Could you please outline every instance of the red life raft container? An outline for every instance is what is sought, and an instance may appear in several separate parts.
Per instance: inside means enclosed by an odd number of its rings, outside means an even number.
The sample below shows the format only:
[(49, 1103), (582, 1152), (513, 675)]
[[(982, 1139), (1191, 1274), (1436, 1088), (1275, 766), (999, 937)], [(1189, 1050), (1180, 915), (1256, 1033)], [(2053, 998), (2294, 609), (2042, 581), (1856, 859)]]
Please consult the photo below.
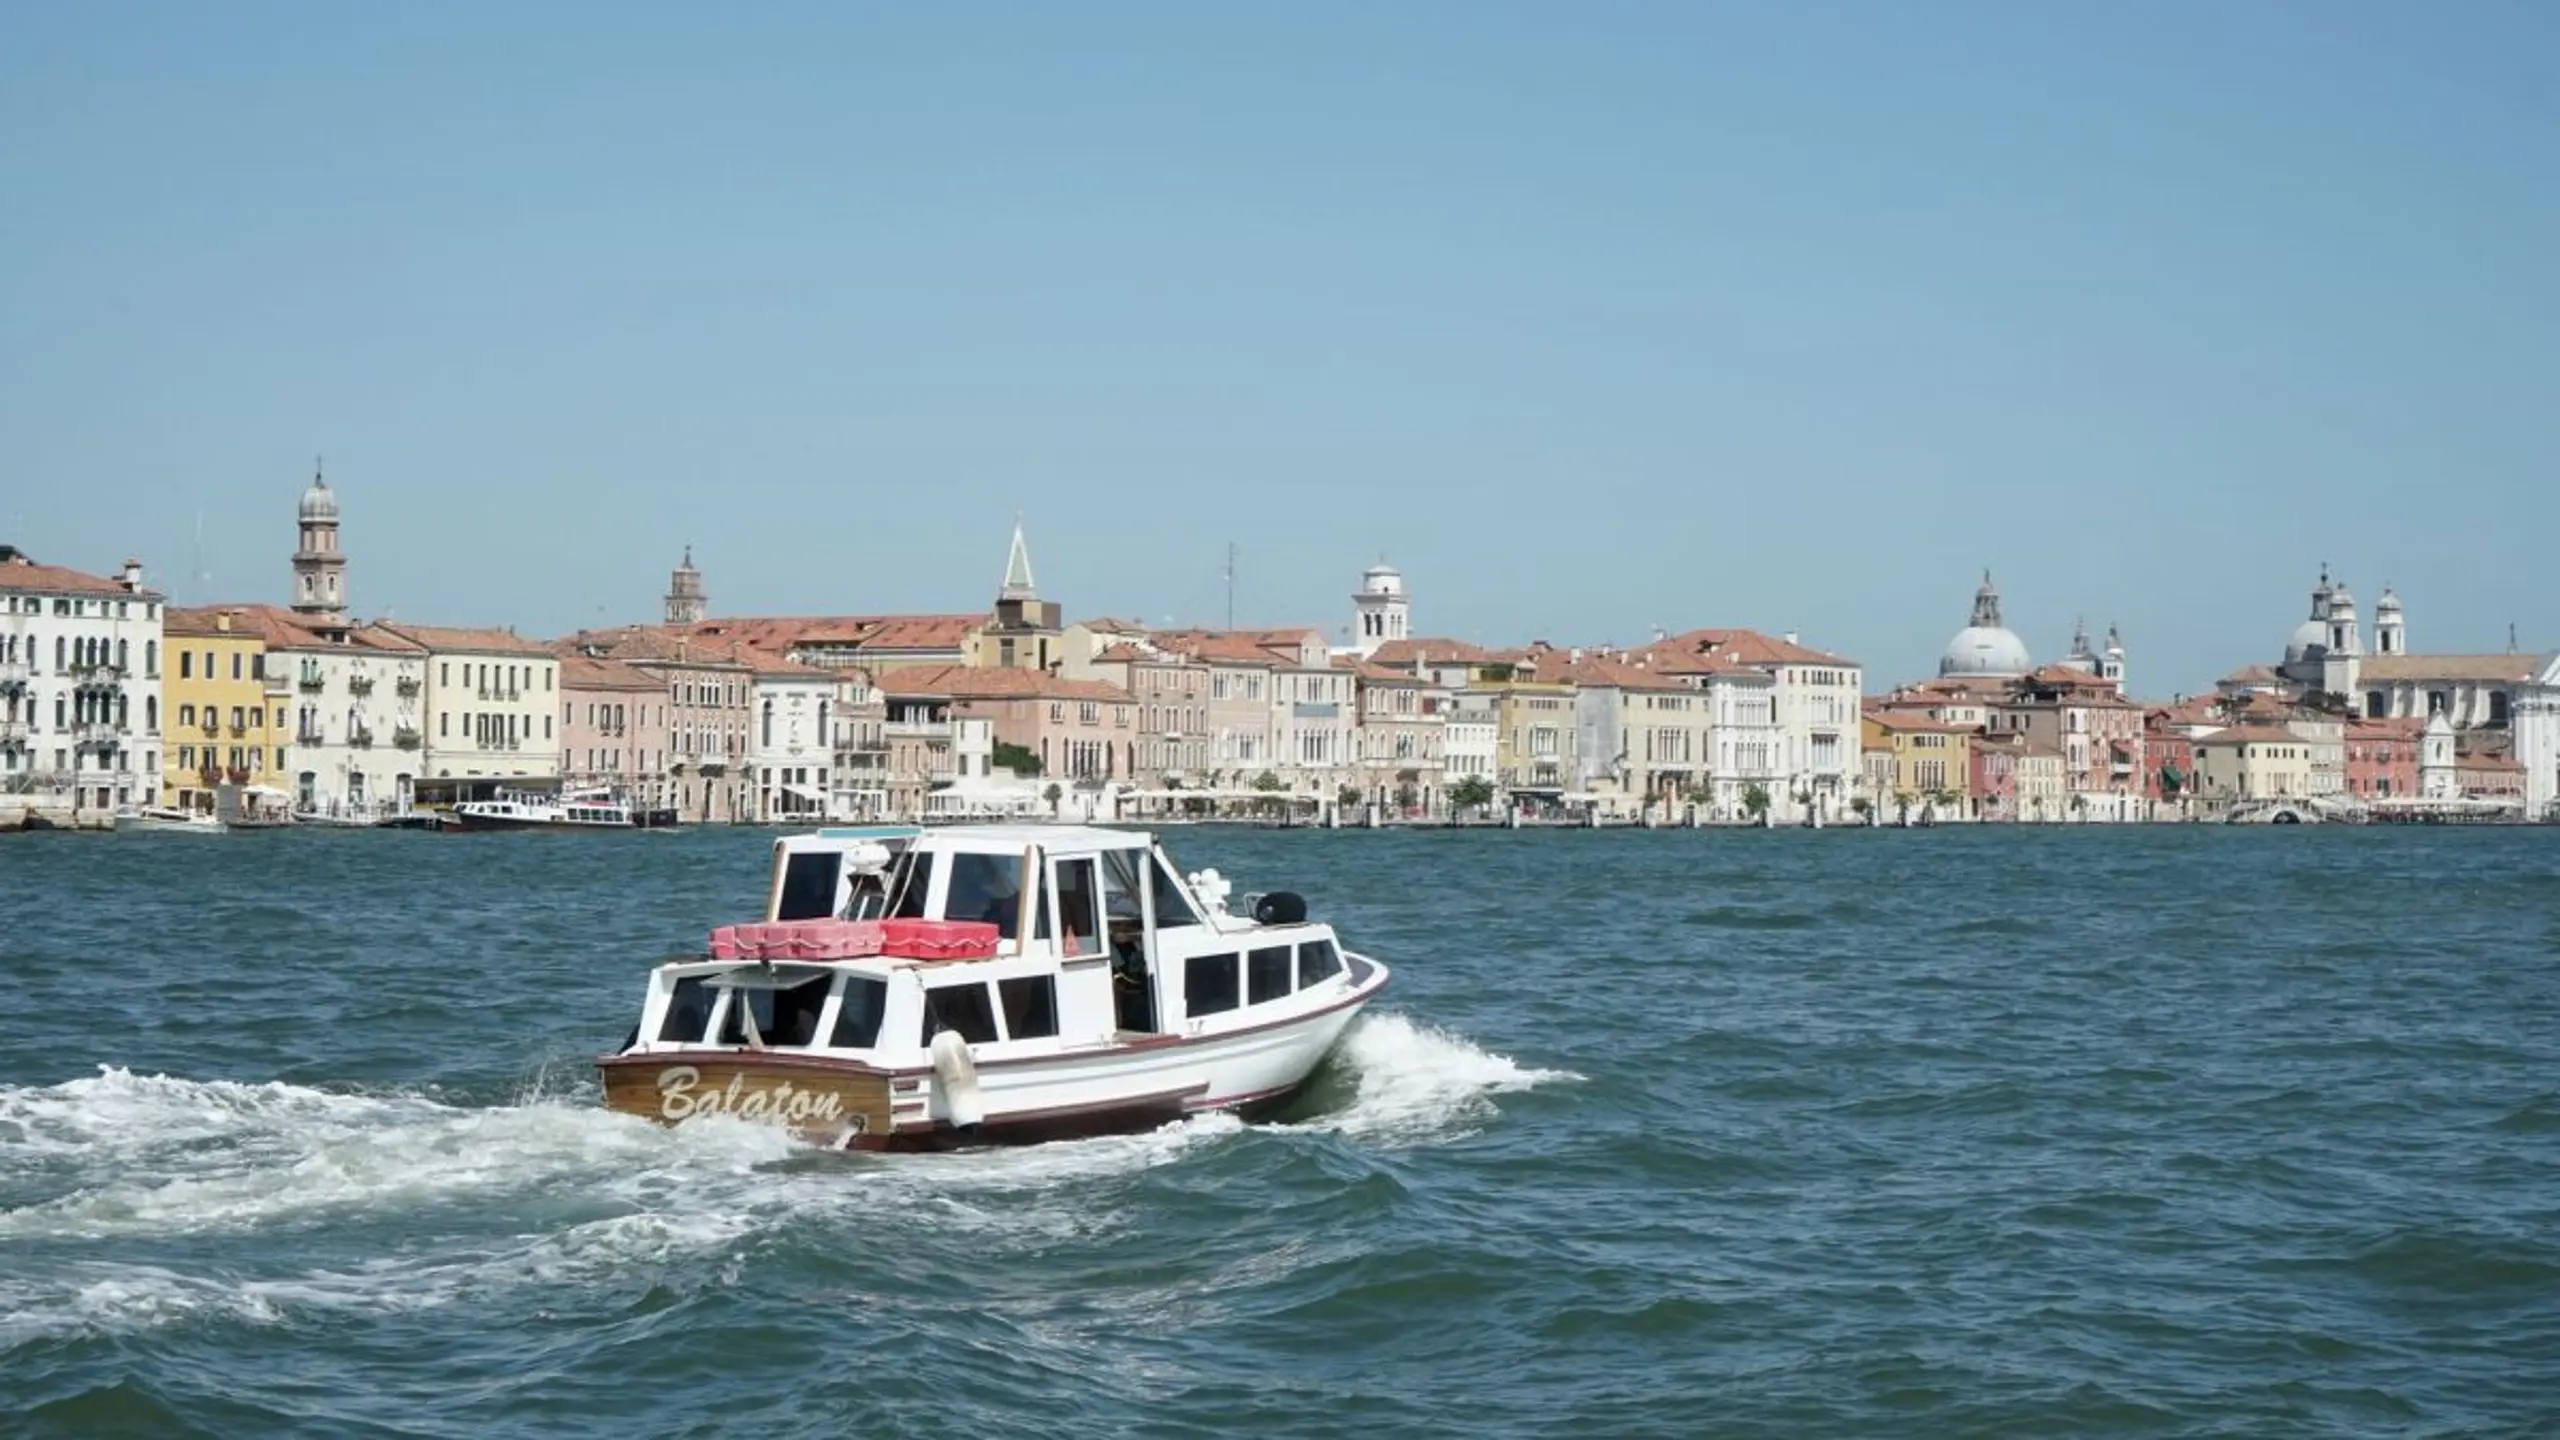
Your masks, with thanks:
[(984, 922), (908, 919), (889, 919), (878, 922), (881, 933), (880, 955), (923, 960), (970, 960), (994, 958), (1001, 940), (997, 925)]
[(814, 960), (858, 958), (881, 954), (881, 922), (820, 919), (782, 922), (752, 922), (720, 927), (709, 933), (709, 955), (715, 960)]

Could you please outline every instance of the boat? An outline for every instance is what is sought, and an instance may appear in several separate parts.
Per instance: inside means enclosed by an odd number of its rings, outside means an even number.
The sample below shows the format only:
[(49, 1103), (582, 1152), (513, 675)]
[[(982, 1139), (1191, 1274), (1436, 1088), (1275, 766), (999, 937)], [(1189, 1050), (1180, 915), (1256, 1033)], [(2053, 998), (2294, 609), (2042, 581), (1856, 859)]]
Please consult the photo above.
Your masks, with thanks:
[(491, 799), (459, 802), (446, 812), (441, 829), (464, 832), (539, 829), (630, 829), (636, 824), (630, 807), (610, 795), (599, 792), (573, 793), (553, 796), (532, 792), (501, 790)]
[(285, 828), (296, 824), (292, 811), (293, 797), (283, 791), (263, 785), (239, 785), (226, 783), (215, 787), (214, 815), (229, 829), (235, 831)]
[(175, 807), (154, 805), (119, 809), (114, 815), (114, 829), (120, 833), (162, 833), (225, 834), (229, 827), (211, 814)]
[(1128, 1133), (1211, 1110), (1265, 1116), (1297, 1094), (1390, 975), (1384, 963), (1341, 947), (1332, 925), (1308, 920), (1304, 897), (1287, 890), (1247, 897), (1243, 916), (1228, 909), (1229, 883), (1213, 869), (1184, 875), (1152, 833), (1080, 825), (835, 827), (776, 839), (763, 919), (711, 930), (701, 951), (665, 958), (651, 969), (634, 1030), (619, 1050), (597, 1057), (606, 1107), (670, 1125), (716, 1115), (781, 1127), (807, 1143), (843, 1150), (939, 1149)]

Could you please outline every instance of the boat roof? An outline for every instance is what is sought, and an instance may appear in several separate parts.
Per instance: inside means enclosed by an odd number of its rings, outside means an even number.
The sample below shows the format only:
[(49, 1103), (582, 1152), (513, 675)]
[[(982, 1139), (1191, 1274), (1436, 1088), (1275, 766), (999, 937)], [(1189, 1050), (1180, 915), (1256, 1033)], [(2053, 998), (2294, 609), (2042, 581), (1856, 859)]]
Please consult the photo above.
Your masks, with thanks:
[(825, 841), (844, 840), (909, 840), (933, 849), (962, 853), (1015, 852), (1034, 845), (1050, 853), (1081, 853), (1148, 848), (1154, 840), (1149, 832), (1070, 824), (1035, 824), (1001, 825), (973, 824), (964, 826), (933, 827), (908, 825), (828, 827), (794, 839)]

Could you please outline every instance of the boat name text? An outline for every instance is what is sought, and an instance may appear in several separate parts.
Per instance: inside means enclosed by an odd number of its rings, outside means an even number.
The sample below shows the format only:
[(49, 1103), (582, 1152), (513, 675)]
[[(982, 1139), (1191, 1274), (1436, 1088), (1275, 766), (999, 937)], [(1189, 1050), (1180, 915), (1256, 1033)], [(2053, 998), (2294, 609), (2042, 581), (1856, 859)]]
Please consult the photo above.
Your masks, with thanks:
[[(725, 1087), (703, 1089), (698, 1068), (687, 1065), (663, 1068), (657, 1080), (662, 1118), (676, 1122), (695, 1116), (722, 1114), (745, 1120), (784, 1125), (836, 1122), (846, 1119), (839, 1094), (796, 1089), (788, 1080), (748, 1090), (744, 1074), (732, 1074)], [(862, 1117), (852, 1117), (857, 1125)]]

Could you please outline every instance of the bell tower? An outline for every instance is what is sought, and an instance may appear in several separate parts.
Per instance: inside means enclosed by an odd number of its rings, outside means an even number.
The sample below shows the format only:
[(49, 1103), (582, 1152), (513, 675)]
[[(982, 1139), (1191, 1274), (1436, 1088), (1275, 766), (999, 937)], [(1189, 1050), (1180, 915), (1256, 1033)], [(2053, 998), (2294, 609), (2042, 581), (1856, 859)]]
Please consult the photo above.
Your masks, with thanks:
[(665, 598), (665, 618), (668, 625), (694, 624), (703, 620), (707, 612), (707, 600), (700, 571), (693, 565), (689, 544), (685, 549), (682, 562), (671, 574), (670, 588)]
[(1386, 643), (1410, 638), (1410, 599), (1400, 572), (1382, 560), (1363, 572), (1361, 585), (1352, 598), (1355, 610), (1351, 652), (1366, 659)]
[(339, 504), (325, 482), (319, 460), (315, 460), (315, 476), (298, 503), (299, 543), (292, 560), (293, 577), (292, 608), (298, 615), (329, 624), (344, 625), (346, 618), (345, 559), (339, 541)]

